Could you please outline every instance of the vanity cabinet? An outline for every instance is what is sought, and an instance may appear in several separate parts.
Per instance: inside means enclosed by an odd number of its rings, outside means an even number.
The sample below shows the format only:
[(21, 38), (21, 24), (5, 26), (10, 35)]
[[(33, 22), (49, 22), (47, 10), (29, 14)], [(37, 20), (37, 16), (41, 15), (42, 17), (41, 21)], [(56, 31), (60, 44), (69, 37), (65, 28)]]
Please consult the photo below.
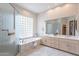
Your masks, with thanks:
[(67, 39), (67, 51), (68, 51), (72, 53), (78, 54), (79, 56), (79, 41), (77, 40), (73, 40), (69, 39), (68, 41)]
[(51, 47), (58, 48), (58, 39), (49, 37), (43, 37), (42, 42), (41, 40), (42, 43), (40, 44), (46, 45)]
[(79, 48), (78, 44), (79, 46), (79, 41), (75, 40), (67, 39), (59, 39), (59, 48), (57, 48), (68, 52), (69, 52), (77, 54), (79, 54)]
[(42, 43), (41, 44), (47, 45), (47, 46), (55, 48), (68, 52), (79, 55), (79, 40), (73, 39), (63, 38), (51, 37), (45, 37), (43, 38), (42, 39)]

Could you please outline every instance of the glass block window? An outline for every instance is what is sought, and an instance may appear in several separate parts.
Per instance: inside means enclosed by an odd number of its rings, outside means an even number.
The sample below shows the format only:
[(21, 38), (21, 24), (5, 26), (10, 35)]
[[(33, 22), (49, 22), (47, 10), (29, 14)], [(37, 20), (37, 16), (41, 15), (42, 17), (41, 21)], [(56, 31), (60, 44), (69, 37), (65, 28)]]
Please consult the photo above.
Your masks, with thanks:
[(17, 14), (15, 23), (16, 25), (15, 24), (16, 30), (16, 36), (20, 38), (25, 38), (34, 36), (33, 35), (33, 19), (34, 18), (25, 16), (19, 15), (18, 16)]

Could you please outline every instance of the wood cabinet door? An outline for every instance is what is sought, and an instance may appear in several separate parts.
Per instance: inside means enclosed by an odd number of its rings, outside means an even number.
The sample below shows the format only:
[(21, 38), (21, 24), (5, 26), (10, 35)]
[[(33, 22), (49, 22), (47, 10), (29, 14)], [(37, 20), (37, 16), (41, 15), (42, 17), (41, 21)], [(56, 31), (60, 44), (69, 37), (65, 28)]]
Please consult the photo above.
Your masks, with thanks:
[(52, 45), (50, 43), (50, 38), (47, 38), (46, 43), (47, 47), (48, 46)]
[(44, 38), (41, 39), (41, 44), (46, 44), (46, 39)]
[(54, 47), (57, 48), (58, 48), (58, 38), (54, 38)]
[(59, 38), (59, 49), (66, 51), (67, 51), (67, 41), (61, 38), (60, 40)]
[(56, 41), (53, 41), (57, 38), (46, 37), (42, 39), (42, 44), (52, 47), (55, 47), (55, 43), (57, 46)]
[(74, 52), (79, 55), (79, 41), (75, 47), (76, 47), (76, 50)]
[(50, 38), (49, 37), (45, 37), (41, 40), (43, 41), (40, 43), (45, 45), (50, 46)]
[(75, 40), (68, 40), (68, 42), (67, 46), (68, 52), (74, 53), (75, 54), (79, 54), (79, 41)]
[(50, 47), (54, 47), (55, 44), (54, 43), (55, 38), (50, 38)]
[(49, 37), (47, 40), (47, 45), (51, 47), (58, 48), (58, 39), (57, 38), (53, 38)]
[(46, 44), (47, 44), (47, 39), (44, 39), (43, 43)]

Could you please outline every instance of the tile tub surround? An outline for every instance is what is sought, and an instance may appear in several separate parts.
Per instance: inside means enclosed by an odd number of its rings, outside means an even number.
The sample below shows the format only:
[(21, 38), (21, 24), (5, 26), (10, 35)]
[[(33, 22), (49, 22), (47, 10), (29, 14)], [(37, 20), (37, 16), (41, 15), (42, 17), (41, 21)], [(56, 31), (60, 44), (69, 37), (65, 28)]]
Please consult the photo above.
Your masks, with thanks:
[(21, 54), (23, 50), (31, 49), (36, 48), (39, 44), (40, 46), (40, 39), (42, 38), (31, 38), (24, 40), (23, 43), (20, 43), (20, 50), (19, 54)]

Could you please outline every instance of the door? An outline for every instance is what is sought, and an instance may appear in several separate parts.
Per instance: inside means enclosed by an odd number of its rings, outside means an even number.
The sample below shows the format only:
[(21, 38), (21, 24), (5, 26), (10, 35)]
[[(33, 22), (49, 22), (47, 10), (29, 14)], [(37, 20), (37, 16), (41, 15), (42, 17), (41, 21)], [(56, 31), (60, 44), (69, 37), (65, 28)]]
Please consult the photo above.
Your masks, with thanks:
[(63, 25), (62, 28), (62, 34), (65, 35), (66, 35), (66, 25)]

